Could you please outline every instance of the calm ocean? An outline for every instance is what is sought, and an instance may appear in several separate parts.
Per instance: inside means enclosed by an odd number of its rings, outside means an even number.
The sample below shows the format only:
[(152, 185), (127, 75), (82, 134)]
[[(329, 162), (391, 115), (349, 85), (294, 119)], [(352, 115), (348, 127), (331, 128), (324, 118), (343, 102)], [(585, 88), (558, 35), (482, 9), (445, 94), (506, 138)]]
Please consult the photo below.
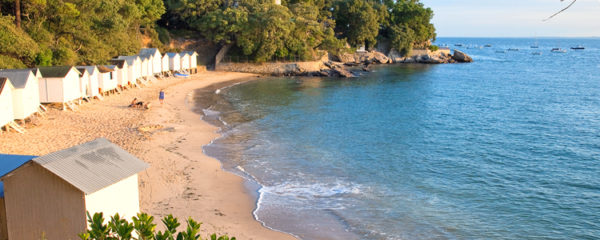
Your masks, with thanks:
[[(392, 65), (375, 67), (373, 72), (351, 79), (303, 78), (268, 78), (244, 83), (221, 90), (222, 104), (205, 111), (210, 115), (220, 111), (220, 119), (227, 124), (223, 129), (224, 136), (205, 148), (205, 152), (220, 159), (226, 168), (259, 184), (256, 218), (272, 228), (291, 233), (305, 239), (600, 239), (600, 39), (537, 39), (539, 49), (532, 49), (536, 39), (460, 39), (440, 38), (437, 43), (460, 49), (472, 56), (476, 62), (469, 64), (432, 65)], [(552, 47), (566, 48), (568, 53), (550, 53)], [(586, 46), (585, 50), (576, 51), (568, 48), (579, 45)], [(520, 51), (506, 51), (509, 47)], [(465, 47), (454, 47), (461, 42)], [(492, 47), (477, 48), (488, 44)]]

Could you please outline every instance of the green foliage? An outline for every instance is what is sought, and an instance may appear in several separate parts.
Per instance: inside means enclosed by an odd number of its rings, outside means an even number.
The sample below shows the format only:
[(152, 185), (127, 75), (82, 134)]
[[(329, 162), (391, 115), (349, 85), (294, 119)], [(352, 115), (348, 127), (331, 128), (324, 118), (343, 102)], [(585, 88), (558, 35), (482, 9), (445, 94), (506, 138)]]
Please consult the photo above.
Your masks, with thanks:
[(390, 0), (376, 1), (354, 0), (288, 0), (279, 5), (274, 4), (272, 0), (133, 0), (33, 0), (21, 1), (22, 19), (21, 29), (14, 27), (14, 5), (12, 0), (0, 0), (3, 4), (0, 10), (0, 67), (11, 67), (86, 64), (103, 64), (113, 56), (134, 54), (138, 52), (142, 45), (163, 49), (171, 40), (170, 36), (204, 38), (216, 45), (233, 44), (232, 52), (240, 54), (245, 58), (257, 62), (269, 61), (274, 58), (292, 58), (310, 60), (317, 58), (321, 49), (336, 54), (362, 46), (373, 48), (379, 39), (383, 39), (400, 52), (407, 53), (414, 47), (427, 47), (435, 36), (435, 27), (430, 23), (434, 13), (417, 0)]
[[(135, 0), (131, 1), (115, 0), (29, 0), (22, 2), (22, 30), (14, 28), (13, 17), (0, 16), (0, 54), (7, 55), (18, 59), (27, 66), (41, 65), (45, 66), (51, 65), (98, 64), (106, 62), (111, 56), (137, 53), (142, 45), (142, 34), (157, 41), (152, 41), (152, 47), (162, 44), (158, 39), (158, 33), (154, 31), (155, 23), (165, 11), (163, 0)], [(2, 15), (13, 14), (14, 10), (12, 4), (3, 4)]]
[(26, 66), (24, 63), (17, 59), (6, 55), (0, 55), (0, 69), (13, 69), (26, 68)]
[(121, 219), (118, 213), (113, 216), (108, 224), (110, 230), (118, 236), (120, 240), (128, 240), (132, 239), (132, 233), (134, 229), (134, 225), (128, 222), (124, 219)]
[(211, 236), (211, 240), (236, 240), (236, 238), (234, 237), (230, 238), (227, 236), (219, 236), (218, 238), (216, 234), (212, 234)]
[(52, 66), (52, 62), (53, 54), (50, 48), (45, 48), (37, 54), (35, 60), (35, 65), (40, 66)]
[(408, 53), (414, 46), (423, 47), (427, 47), (429, 44), (429, 40), (435, 39), (435, 28), (430, 22), (433, 16), (433, 11), (429, 8), (425, 8), (422, 3), (414, 0), (399, 0), (394, 3), (389, 3), (388, 6), (391, 12), (389, 17), (387, 31), (387, 36), (392, 42), (392, 47), (401, 52), (402, 53)]
[(177, 233), (177, 240), (196, 240), (201, 239), (199, 234), (201, 223), (195, 222), (192, 218), (188, 218), (186, 231)]
[(0, 59), (0, 68), (8, 68), (17, 66), (30, 65), (33, 63), (39, 51), (38, 44), (23, 31), (21, 29), (17, 29), (14, 25), (14, 18), (7, 16), (0, 16), (0, 55), (4, 56)]
[(352, 46), (357, 47), (365, 45), (367, 47), (373, 46), (376, 42), (376, 38), (379, 34), (380, 19), (377, 11), (371, 2), (362, 0), (343, 0), (335, 3), (334, 8), (333, 15), (336, 20), (336, 31), (342, 33), (342, 36), (347, 38), (348, 43)]
[(160, 27), (156, 27), (155, 29), (158, 35), (158, 37), (159, 41), (163, 44), (169, 44), (171, 40), (170, 34), (169, 33), (167, 29)]
[[(108, 225), (104, 224), (103, 213), (95, 213), (92, 218), (88, 212), (89, 229), (85, 232), (78, 235), (83, 240), (131, 240), (133, 229), (138, 235), (137, 240), (201, 240), (200, 231), (201, 223), (197, 222), (191, 218), (186, 221), (187, 226), (184, 232), (177, 232), (177, 229), (180, 225), (177, 218), (174, 218), (171, 214), (161, 219), (166, 229), (164, 233), (160, 231), (155, 234), (156, 225), (153, 223), (154, 217), (144, 213), (139, 213), (136, 217), (132, 217), (133, 223), (128, 222), (127, 220), (123, 219), (117, 214), (111, 218)], [(236, 240), (235, 237), (230, 238), (226, 235), (218, 237), (215, 233), (209, 236), (211, 240)]]
[(434, 52), (439, 50), (439, 46), (435, 45), (431, 45), (427, 48), (431, 51)]
[(102, 240), (107, 239), (107, 238), (109, 234), (110, 230), (106, 224), (104, 224), (104, 222), (103, 213), (96, 213), (91, 217), (89, 212), (86, 212), (90, 229), (84, 234), (80, 234), (80, 237), (84, 240), (89, 239), (98, 240)]
[(156, 226), (157, 225), (153, 223), (154, 217), (149, 215), (145, 213), (138, 213), (137, 216), (132, 218), (134, 227), (136, 232), (138, 235), (140, 240), (149, 240), (153, 239)]

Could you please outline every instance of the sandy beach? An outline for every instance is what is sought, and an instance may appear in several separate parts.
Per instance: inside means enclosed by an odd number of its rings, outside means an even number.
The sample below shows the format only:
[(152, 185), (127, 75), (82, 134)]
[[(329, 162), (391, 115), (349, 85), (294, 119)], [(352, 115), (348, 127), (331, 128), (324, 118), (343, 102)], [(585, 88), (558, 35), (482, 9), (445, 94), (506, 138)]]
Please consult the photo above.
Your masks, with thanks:
[[(103, 101), (95, 100), (90, 103), (83, 103), (76, 112), (50, 109), (46, 117), (36, 119), (25, 124), (27, 131), (26, 135), (13, 132), (0, 134), (0, 152), (12, 154), (42, 155), (69, 147), (101, 137), (105, 137), (150, 164), (150, 168), (140, 174), (140, 210), (154, 215), (159, 229), (163, 229), (160, 219), (170, 213), (179, 218), (183, 223), (189, 216), (202, 223), (203, 238), (210, 233), (226, 234), (241, 239), (296, 239), (290, 235), (268, 229), (254, 219), (252, 212), (255, 207), (255, 201), (243, 178), (222, 170), (220, 162), (203, 154), (202, 147), (218, 137), (218, 128), (202, 121), (201, 116), (191, 110), (194, 90), (215, 84), (233, 81), (242, 81), (258, 77), (252, 74), (221, 72), (205, 72), (194, 75), (188, 79), (170, 78), (158, 81), (146, 87), (129, 89), (120, 94), (105, 97)], [(127, 106), (134, 97), (151, 103), (151, 109), (145, 110), (128, 108)], [(164, 105), (160, 105), (157, 98), (160, 89), (164, 89), (166, 96)]]

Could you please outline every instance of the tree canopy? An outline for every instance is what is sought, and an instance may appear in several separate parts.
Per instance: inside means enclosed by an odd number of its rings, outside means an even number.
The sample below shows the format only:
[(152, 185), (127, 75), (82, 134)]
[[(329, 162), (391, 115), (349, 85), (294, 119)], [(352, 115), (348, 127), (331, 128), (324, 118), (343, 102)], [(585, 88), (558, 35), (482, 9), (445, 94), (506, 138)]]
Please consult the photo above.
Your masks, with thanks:
[(435, 36), (435, 29), (431, 23), (433, 12), (417, 0), (285, 0), (279, 5), (272, 0), (54, 0), (0, 0), (0, 68), (12, 67), (78, 64), (100, 64), (117, 55), (134, 54), (144, 45), (160, 47), (170, 39), (169, 35), (183, 31), (218, 45), (233, 45), (231, 54), (236, 54), (257, 62), (268, 61), (272, 59), (291, 56), (306, 60), (318, 57), (322, 51), (337, 53), (348, 50), (348, 46), (355, 48), (361, 47), (374, 48), (381, 41), (389, 42), (392, 47), (407, 54), (413, 47), (425, 47)]
[[(0, 52), (5, 60), (8, 56), (14, 60), (18, 60), (17, 65), (36, 66), (86, 64), (98, 64), (106, 62), (113, 56), (121, 54), (130, 54), (138, 52), (142, 45), (141, 38), (142, 34), (153, 36), (155, 23), (163, 14), (165, 10), (162, 0), (136, 0), (132, 1), (114, 0), (0, 0), (0, 7), (2, 18), (0, 25), (1, 31), (10, 31), (8, 35), (2, 34), (0, 41)], [(21, 23), (19, 27), (10, 24), (14, 18), (15, 2), (20, 2)], [(14, 43), (9, 38), (21, 39), (19, 43), (25, 45), (23, 53), (10, 52), (10, 48)], [(11, 67), (15, 66), (2, 64), (0, 68)]]

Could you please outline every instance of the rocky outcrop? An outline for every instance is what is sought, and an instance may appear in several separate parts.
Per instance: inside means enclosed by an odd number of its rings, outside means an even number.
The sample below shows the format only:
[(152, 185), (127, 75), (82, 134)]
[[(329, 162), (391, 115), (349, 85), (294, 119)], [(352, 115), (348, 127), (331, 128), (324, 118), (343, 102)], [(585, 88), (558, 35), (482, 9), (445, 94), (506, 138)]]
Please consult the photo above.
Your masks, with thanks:
[(335, 65), (331, 68), (331, 72), (330, 76), (347, 77), (345, 78), (351, 77), (355, 77), (355, 75), (344, 67), (340, 65)]
[(455, 50), (454, 56), (448, 49), (444, 49), (432, 52), (426, 49), (414, 50), (411, 56), (403, 56), (399, 53), (393, 50), (387, 56), (380, 52), (375, 51), (367, 52), (349, 53), (333, 56), (324, 55), (321, 59), (315, 61), (307, 62), (275, 63), (277, 62), (259, 64), (245, 63), (225, 63), (217, 65), (216, 70), (225, 71), (247, 72), (283, 76), (319, 76), (323, 77), (327, 76), (338, 77), (354, 77), (370, 70), (369, 69), (372, 64), (407, 63), (439, 64), (461, 62), (471, 62), (472, 58), (462, 52)]
[(449, 49), (442, 49), (437, 51), (421, 50), (417, 50), (413, 51), (411, 55), (405, 57), (401, 57), (399, 53), (393, 50), (389, 54), (391, 60), (395, 63), (410, 63), (433, 64), (441, 64), (463, 62), (472, 62), (472, 58), (466, 54), (456, 50), (454, 55), (451, 54)]
[(460, 51), (455, 49), (454, 51), (454, 55), (452, 55), (452, 59), (453, 59), (458, 62), (465, 63), (469, 62), (473, 62), (473, 60), (471, 57), (464, 53)]

